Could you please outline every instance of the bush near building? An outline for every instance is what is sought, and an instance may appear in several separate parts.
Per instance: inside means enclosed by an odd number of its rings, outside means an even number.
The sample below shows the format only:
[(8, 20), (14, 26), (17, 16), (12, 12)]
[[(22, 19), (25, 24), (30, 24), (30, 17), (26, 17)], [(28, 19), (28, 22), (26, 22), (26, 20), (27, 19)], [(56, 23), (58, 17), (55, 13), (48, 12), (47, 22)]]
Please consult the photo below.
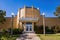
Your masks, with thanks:
[[(45, 33), (47, 34), (51, 34), (60, 33), (60, 28), (58, 26), (54, 26), (50, 28), (47, 26), (45, 26)], [(39, 26), (35, 25), (34, 28), (36, 34), (43, 34), (43, 25)]]
[(52, 29), (54, 33), (60, 33), (60, 27), (56, 25), (57, 26), (54, 26), (50, 29)]
[[(13, 29), (9, 28), (8, 30), (3, 29), (1, 33), (0, 31), (0, 40), (16, 40), (17, 37), (19, 37), (23, 30), (19, 29)], [(12, 30), (12, 34), (11, 36), (11, 32)]]

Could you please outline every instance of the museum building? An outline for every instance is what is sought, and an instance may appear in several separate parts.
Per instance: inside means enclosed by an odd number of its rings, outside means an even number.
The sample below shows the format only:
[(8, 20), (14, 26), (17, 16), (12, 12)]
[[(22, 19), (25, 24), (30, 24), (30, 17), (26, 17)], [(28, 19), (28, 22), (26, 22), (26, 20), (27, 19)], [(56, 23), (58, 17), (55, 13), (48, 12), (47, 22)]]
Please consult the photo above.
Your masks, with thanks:
[[(44, 22), (45, 26), (51, 27), (55, 26), (59, 26), (60, 28), (60, 19), (56, 17), (45, 17), (45, 15), (41, 15), (40, 13), (40, 9), (39, 8), (35, 8), (32, 6), (33, 7), (28, 7), (24, 6), (23, 8), (18, 9), (18, 11), (17, 15), (12, 18), (13, 17), (6, 17), (6, 21), (2, 24), (0, 24), (0, 30), (3, 29), (7, 29), (12, 27), (12, 23), (13, 24), (13, 28), (20, 28), (25, 30), (23, 31), (28, 31), (26, 32), (30, 31), (34, 31), (34, 25), (40, 26), (43, 25)], [(44, 21), (43, 19), (44, 17)], [(12, 20), (13, 18), (13, 22)]]

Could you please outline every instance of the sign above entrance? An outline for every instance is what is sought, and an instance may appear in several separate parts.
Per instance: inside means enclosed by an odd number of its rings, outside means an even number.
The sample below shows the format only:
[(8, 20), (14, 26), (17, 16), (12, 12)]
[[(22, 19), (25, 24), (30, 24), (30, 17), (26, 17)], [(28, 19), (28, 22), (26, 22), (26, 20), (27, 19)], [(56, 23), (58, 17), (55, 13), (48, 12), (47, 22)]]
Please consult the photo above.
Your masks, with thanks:
[(25, 21), (28, 22), (26, 21), (33, 22), (31, 21), (35, 22), (38, 21), (38, 18), (22, 18), (18, 19), (21, 21)]

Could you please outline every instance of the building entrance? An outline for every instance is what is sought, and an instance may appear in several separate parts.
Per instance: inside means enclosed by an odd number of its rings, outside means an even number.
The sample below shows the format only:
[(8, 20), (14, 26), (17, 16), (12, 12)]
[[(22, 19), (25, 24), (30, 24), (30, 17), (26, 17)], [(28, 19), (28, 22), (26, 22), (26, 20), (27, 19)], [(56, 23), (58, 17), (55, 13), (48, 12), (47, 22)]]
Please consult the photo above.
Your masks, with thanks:
[(34, 30), (33, 25), (35, 25), (31, 22), (32, 23), (29, 22), (25, 22), (27, 23), (23, 23), (24, 32), (33, 32)]
[(30, 24), (26, 24), (26, 31), (32, 31), (32, 23)]
[(32, 23), (26, 23), (26, 31), (32, 31)]

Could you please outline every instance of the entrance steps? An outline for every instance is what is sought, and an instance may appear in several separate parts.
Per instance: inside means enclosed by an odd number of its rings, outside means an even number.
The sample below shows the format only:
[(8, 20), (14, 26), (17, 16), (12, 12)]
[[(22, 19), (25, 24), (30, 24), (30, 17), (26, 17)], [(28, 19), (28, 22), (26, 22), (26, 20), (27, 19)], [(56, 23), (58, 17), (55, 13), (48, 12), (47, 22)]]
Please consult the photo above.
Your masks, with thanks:
[(40, 38), (34, 33), (36, 32), (24, 32), (20, 37), (15, 40), (40, 40)]

